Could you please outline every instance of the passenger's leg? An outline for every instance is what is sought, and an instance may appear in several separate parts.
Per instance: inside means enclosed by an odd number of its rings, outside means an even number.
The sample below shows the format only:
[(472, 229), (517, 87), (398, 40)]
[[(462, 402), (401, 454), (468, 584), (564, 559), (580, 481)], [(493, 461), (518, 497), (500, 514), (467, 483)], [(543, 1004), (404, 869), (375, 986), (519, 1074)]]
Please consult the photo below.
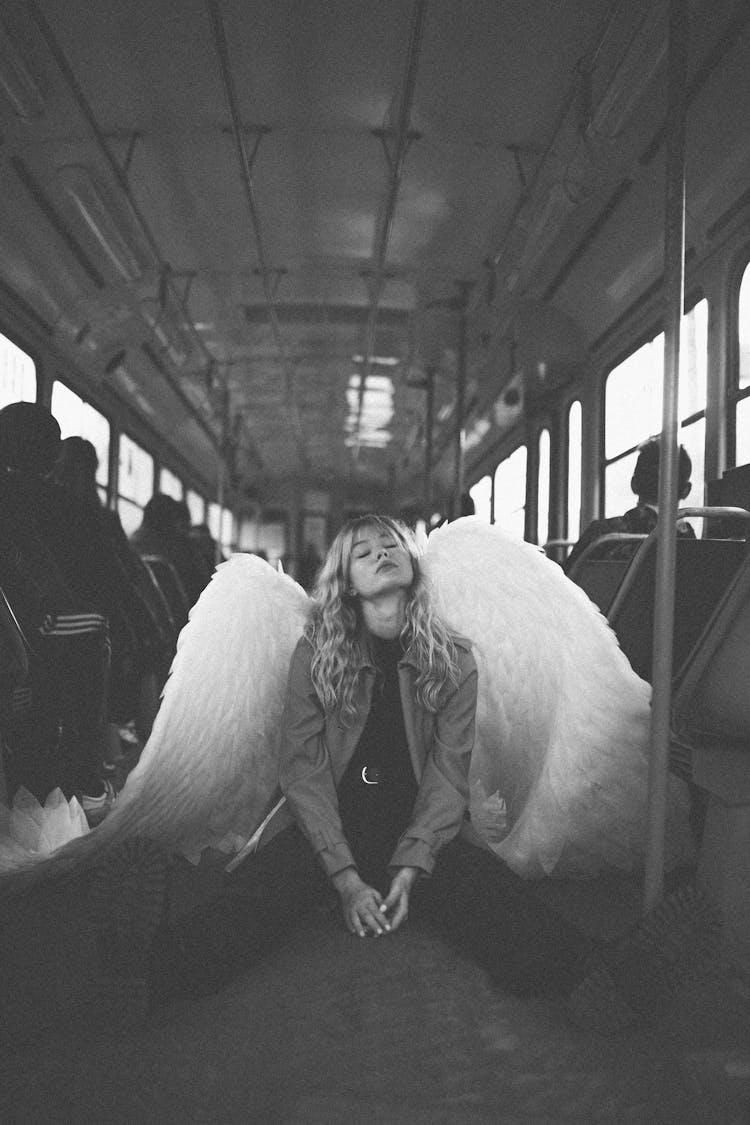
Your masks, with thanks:
[(424, 911), (432, 923), (459, 948), (488, 971), (495, 983), (511, 991), (533, 995), (566, 995), (585, 974), (595, 953), (594, 943), (557, 913), (550, 910), (533, 897), (528, 884), (491, 853), (457, 839), (441, 851), (433, 877), (416, 885), (415, 909)]
[(568, 997), (568, 1015), (579, 1026), (602, 1033), (618, 1032), (638, 1022), (651, 1023), (659, 1019), (683, 988), (708, 973), (715, 961), (721, 923), (713, 902), (686, 887), (668, 896), (621, 941), (607, 946), (597, 943), (532, 896), (529, 886), (489, 852), (457, 839), (442, 851), (432, 879), (419, 884), (414, 906), (423, 905), (431, 921), (462, 950), (484, 967), (498, 985), (518, 993)]
[(330, 889), (308, 843), (295, 826), (282, 832), (257, 854), (248, 858), (226, 881), (218, 897), (158, 932), (148, 955), (147, 972), (150, 991), (154, 1000), (164, 1000), (176, 995), (199, 995), (216, 991), (265, 953), (277, 947), (293, 934), (296, 920), (324, 900)]

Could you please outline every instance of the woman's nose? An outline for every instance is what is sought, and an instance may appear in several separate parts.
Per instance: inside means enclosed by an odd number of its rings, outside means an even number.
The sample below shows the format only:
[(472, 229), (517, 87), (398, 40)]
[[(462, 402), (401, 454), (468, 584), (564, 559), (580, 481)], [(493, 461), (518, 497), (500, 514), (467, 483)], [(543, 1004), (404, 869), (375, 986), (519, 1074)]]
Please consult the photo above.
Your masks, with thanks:
[(381, 557), (388, 555), (388, 547), (381, 547), (378, 551), (377, 557), (378, 561)]

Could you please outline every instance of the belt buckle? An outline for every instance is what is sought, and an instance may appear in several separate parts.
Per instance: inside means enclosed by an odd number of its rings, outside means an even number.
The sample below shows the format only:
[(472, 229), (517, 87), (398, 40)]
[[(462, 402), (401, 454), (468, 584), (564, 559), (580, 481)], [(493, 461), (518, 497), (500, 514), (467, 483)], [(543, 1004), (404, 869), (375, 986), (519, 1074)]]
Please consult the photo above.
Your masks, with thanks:
[(383, 779), (382, 771), (375, 767), (368, 767), (366, 764), (361, 771), (361, 778), (366, 785), (377, 785), (381, 783)]

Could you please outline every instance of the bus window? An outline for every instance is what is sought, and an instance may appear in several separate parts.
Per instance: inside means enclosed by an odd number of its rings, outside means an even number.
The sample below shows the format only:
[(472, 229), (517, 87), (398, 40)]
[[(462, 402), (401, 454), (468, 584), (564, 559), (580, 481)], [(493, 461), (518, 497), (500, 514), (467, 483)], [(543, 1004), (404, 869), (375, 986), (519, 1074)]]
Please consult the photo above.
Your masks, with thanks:
[[(692, 461), (691, 491), (681, 504), (703, 505), (704, 501), (705, 477), (705, 444), (708, 365), (708, 302), (703, 299), (695, 304), (684, 317), (682, 323), (681, 360), (679, 395), (679, 416), (682, 421), (679, 432), (679, 440), (685, 447)], [(700, 534), (700, 527), (695, 524), (696, 532)]]
[[(619, 515), (633, 506), (634, 499), (630, 484), (640, 443), (661, 432), (665, 333), (661, 333), (645, 344), (610, 372), (606, 384), (605, 425), (605, 516)], [(685, 314), (682, 323), (679, 399), (679, 442), (685, 446), (692, 460), (692, 490), (686, 501), (699, 505), (704, 502), (705, 414), (707, 392), (707, 342), (708, 308), (706, 299), (702, 299)]]
[(60, 425), (62, 439), (72, 436), (80, 436), (90, 441), (95, 447), (98, 459), (98, 464), (96, 477), (102, 499), (106, 502), (106, 491), (109, 478), (109, 454), (111, 434), (109, 421), (97, 410), (62, 382), (55, 380), (52, 387), (51, 410)]
[(233, 542), (234, 517), (232, 511), (228, 509), (221, 509), (220, 532), (220, 536), (219, 540), (222, 547), (226, 550), (231, 550)]
[(117, 508), (125, 533), (131, 535), (141, 523), (143, 509), (153, 493), (154, 471), (154, 462), (152, 456), (126, 435), (122, 434), (119, 441), (119, 462)]
[(182, 481), (173, 473), (169, 469), (162, 467), (159, 473), (159, 491), (168, 495), (178, 501), (182, 500), (184, 491)]
[(9, 339), (0, 333), (0, 408), (14, 402), (23, 401), (35, 402), (37, 397), (36, 367), (32, 358)]
[(256, 552), (258, 545), (258, 525), (255, 518), (251, 518), (245, 517), (240, 521), (238, 531), (238, 550), (244, 552)]
[(736, 441), (735, 464), (740, 465), (750, 463), (750, 396), (737, 400), (735, 411)]
[(475, 506), (475, 514), (490, 523), (492, 522), (492, 479), (488, 474), (470, 488), (469, 492)]
[(545, 544), (549, 538), (550, 500), (550, 429), (544, 428), (539, 432), (538, 445), (537, 513), (537, 531), (536, 542), (541, 545)]
[(634, 500), (630, 485), (637, 455), (637, 446), (651, 435), (659, 433), (661, 428), (663, 365), (663, 334), (659, 334), (656, 338), (642, 346), (609, 372), (605, 388), (605, 478), (604, 482), (605, 516), (619, 515), (633, 506)]
[(197, 493), (194, 490), (188, 489), (185, 494), (185, 498), (190, 514), (191, 524), (198, 525), (205, 523), (205, 513), (206, 507), (204, 499)]
[(580, 527), (582, 452), (582, 409), (580, 400), (576, 400), (571, 404), (568, 412), (567, 443), (568, 475), (566, 537), (574, 541), (578, 539), (580, 534)]
[(209, 502), (207, 505), (206, 520), (211, 534), (215, 541), (220, 542), (221, 530), (221, 507), (215, 502)]
[(494, 513), (495, 523), (518, 537), (523, 538), (525, 529), (525, 503), (527, 460), (527, 445), (521, 445), (507, 458), (496, 467), (494, 482)]
[(286, 524), (282, 520), (268, 519), (260, 523), (258, 529), (258, 540), (257, 549), (265, 551), (266, 556), (270, 564), (275, 566), (277, 561), (284, 558), (287, 548), (287, 541)]
[(735, 397), (734, 422), (735, 430), (735, 466), (750, 463), (750, 263), (744, 272), (739, 292), (738, 311), (738, 364), (736, 388), (732, 392)]

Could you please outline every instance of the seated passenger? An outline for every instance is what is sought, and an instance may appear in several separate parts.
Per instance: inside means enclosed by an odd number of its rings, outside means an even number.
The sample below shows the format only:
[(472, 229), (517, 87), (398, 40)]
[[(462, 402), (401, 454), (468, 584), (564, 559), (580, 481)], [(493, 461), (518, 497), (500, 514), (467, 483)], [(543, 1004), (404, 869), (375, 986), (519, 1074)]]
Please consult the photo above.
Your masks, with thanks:
[(149, 710), (155, 711), (155, 701), (166, 677), (176, 641), (168, 622), (159, 612), (158, 600), (149, 576), (138, 554), (128, 541), (117, 513), (104, 507), (101, 501), (96, 480), (98, 457), (94, 445), (82, 437), (72, 436), (62, 442), (53, 477), (73, 507), (82, 534), (108, 562), (107, 569), (112, 578), (114, 597), (133, 630), (135, 646), (134, 656), (123, 669), (117, 666), (119, 655), (117, 645), (113, 645), (113, 666), (111, 712), (115, 722), (127, 722), (138, 717), (142, 709), (144, 685), (148, 677), (155, 676), (157, 681), (150, 693)]
[[(595, 520), (588, 526), (572, 549), (563, 568), (569, 573), (573, 565), (587, 547), (603, 536), (612, 533), (648, 534), (656, 528), (658, 517), (658, 498), (660, 443), (658, 438), (649, 440), (641, 446), (630, 486), (637, 499), (637, 505), (620, 516)], [(682, 501), (690, 493), (692, 462), (684, 446), (679, 446), (678, 497)], [(680, 520), (677, 524), (677, 536), (695, 538), (694, 530), (686, 520)]]
[(193, 534), (190, 511), (187, 502), (183, 499), (176, 501), (179, 510), (178, 525), (179, 531), (187, 543), (195, 572), (200, 576), (201, 591), (209, 582), (213, 574), (216, 564), (216, 544), (209, 532), (209, 545), (213, 547), (213, 555), (206, 551), (206, 545), (202, 543), (200, 537)]
[[(141, 526), (131, 535), (130, 542), (141, 556), (155, 555), (166, 559), (173, 567), (185, 592), (188, 609), (194, 605), (208, 581), (204, 568), (197, 564), (194, 548), (189, 539), (182, 506), (170, 496), (157, 492), (145, 505)], [(184, 619), (177, 623), (180, 629), (187, 619), (186, 613)]]
[(211, 576), (217, 564), (226, 560), (226, 556), (212, 535), (207, 523), (190, 525), (188, 534), (195, 551), (201, 560), (201, 564), (208, 575)]
[(0, 410), (0, 520), (3, 530), (0, 557), (0, 582), (32, 650), (40, 675), (35, 701), (34, 725), (28, 727), (24, 754), (16, 756), (20, 772), (16, 778), (43, 800), (48, 790), (59, 784), (67, 796), (78, 795), (89, 813), (110, 799), (101, 773), (105, 744), (109, 639), (106, 620), (115, 608), (108, 595), (106, 563), (94, 544), (81, 537), (73, 508), (50, 477), (60, 445), (60, 427), (52, 415), (41, 405), (18, 401)]

